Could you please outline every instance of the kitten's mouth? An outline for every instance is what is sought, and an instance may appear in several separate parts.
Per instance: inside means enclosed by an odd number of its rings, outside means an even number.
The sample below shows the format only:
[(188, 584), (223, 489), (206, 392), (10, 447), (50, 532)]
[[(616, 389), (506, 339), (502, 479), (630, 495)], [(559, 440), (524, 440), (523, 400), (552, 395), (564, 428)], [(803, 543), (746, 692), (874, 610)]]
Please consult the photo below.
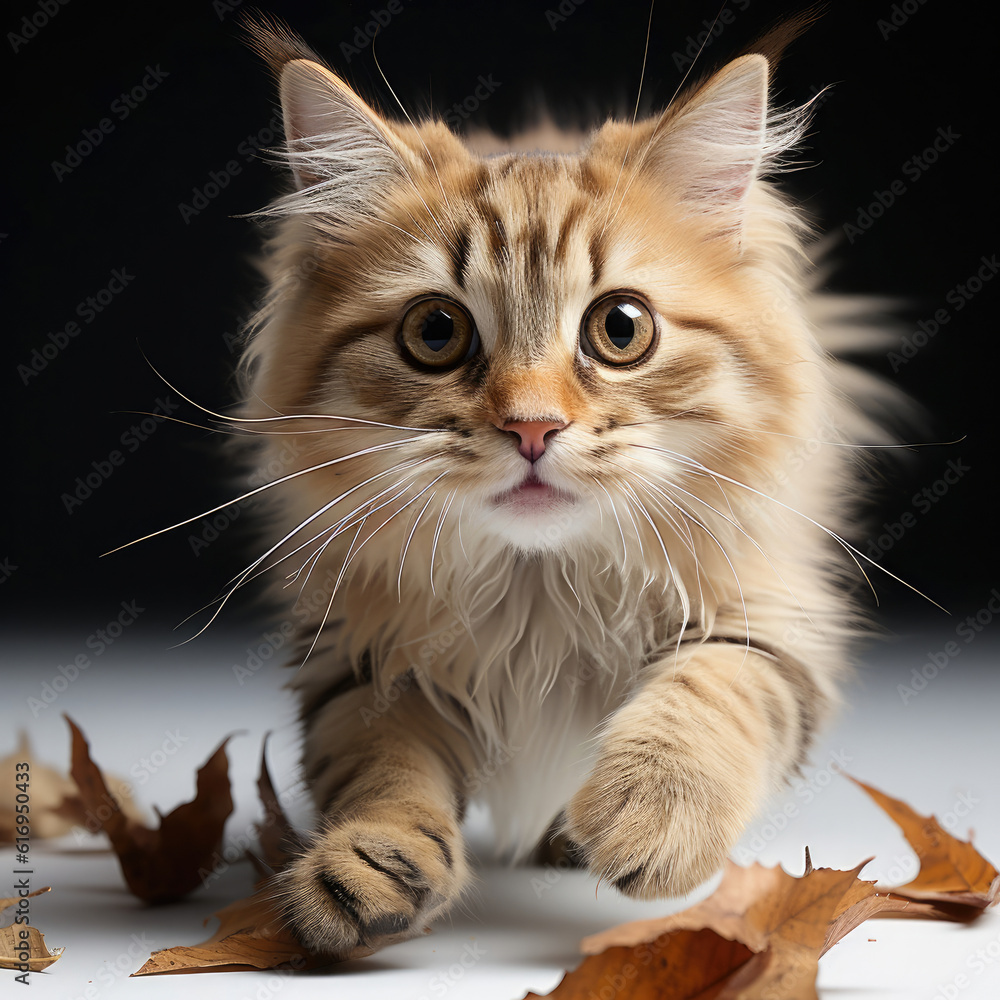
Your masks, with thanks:
[(512, 506), (533, 509), (545, 509), (560, 503), (572, 503), (575, 498), (551, 485), (543, 482), (531, 471), (520, 484), (497, 495), (493, 501), (499, 506)]

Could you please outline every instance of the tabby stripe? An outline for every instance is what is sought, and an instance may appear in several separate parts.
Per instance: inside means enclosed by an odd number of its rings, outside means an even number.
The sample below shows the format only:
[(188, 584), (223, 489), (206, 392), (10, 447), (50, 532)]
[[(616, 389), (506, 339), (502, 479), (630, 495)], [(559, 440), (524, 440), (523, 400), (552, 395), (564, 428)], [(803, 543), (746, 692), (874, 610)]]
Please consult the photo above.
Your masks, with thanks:
[(453, 867), (453, 857), (451, 849), (443, 837), (419, 825), (418, 829), (423, 835), (435, 843), (439, 848), (444, 860), (446, 867), (450, 869)]
[[(358, 858), (370, 867), (389, 878), (398, 888), (402, 894), (406, 896), (417, 906), (426, 895), (428, 890), (424, 887), (418, 887), (406, 881), (404, 877), (374, 860), (373, 858), (360, 848), (352, 845), (352, 849)], [(402, 859), (408, 869), (408, 874), (423, 878), (423, 873), (413, 865)]]
[(728, 706), (708, 693), (689, 676), (679, 674), (672, 680), (677, 684), (685, 688), (694, 697), (702, 701), (710, 707), (730, 717), (733, 723), (740, 731), (746, 739), (750, 739), (751, 735), (738, 713), (733, 706)]
[(361, 919), (358, 907), (360, 900), (349, 891), (342, 883), (338, 881), (328, 872), (324, 871), (319, 876), (320, 883), (334, 901), (336, 905), (360, 925)]
[(588, 246), (588, 250), (591, 266), (591, 286), (597, 286), (603, 273), (606, 261), (606, 248), (604, 238), (602, 233), (595, 231), (591, 236)]
[(300, 717), (308, 729), (311, 724), (315, 715), (330, 702), (362, 685), (363, 681), (355, 675), (353, 671), (303, 701)]
[(585, 215), (588, 206), (585, 200), (581, 199), (573, 203), (563, 220), (556, 245), (554, 259), (557, 264), (564, 262), (568, 252), (569, 241), (574, 230), (579, 224)]
[(465, 289), (465, 280), (470, 250), (470, 233), (468, 227), (463, 226), (457, 231), (453, 242), (450, 247), (452, 259), (452, 265), (453, 275), (459, 287)]
[(774, 671), (789, 687), (797, 706), (799, 733), (797, 748), (796, 763), (802, 763), (805, 759), (818, 718), (815, 706), (822, 703), (825, 699), (805, 665), (797, 660), (767, 644), (754, 639), (726, 636), (712, 636), (703, 640), (684, 640), (682, 645), (693, 643), (723, 642), (748, 648), (763, 655)]

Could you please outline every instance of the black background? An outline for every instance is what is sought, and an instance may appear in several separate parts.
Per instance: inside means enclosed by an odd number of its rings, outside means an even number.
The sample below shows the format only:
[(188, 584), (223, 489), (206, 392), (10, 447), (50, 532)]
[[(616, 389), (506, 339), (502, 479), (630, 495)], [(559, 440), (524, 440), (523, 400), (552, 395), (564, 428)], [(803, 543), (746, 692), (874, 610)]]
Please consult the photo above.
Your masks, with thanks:
[[(278, 142), (266, 131), (276, 110), (270, 76), (241, 40), (238, 4), (93, 5), (71, 0), (15, 52), (24, 17), (43, 20), (39, 3), (19, 3), (4, 14), (4, 58), (15, 74), (15, 97), (7, 115), (6, 164), (13, 176), (0, 253), (5, 276), (5, 394), (11, 405), (5, 483), (8, 511), (0, 599), (12, 622), (53, 627), (112, 615), (127, 597), (174, 621), (201, 606), (244, 561), (247, 515), (195, 557), (186, 527), (101, 560), (100, 552), (235, 496), (211, 436), (164, 422), (132, 453), (121, 439), (142, 418), (119, 411), (153, 409), (159, 400), (181, 401), (151, 370), (142, 353), (186, 395), (213, 409), (232, 403), (232, 344), (261, 287), (252, 264), (260, 233), (243, 214), (261, 207), (280, 189), (281, 177), (265, 159), (239, 150)], [(830, 83), (804, 157), (814, 165), (785, 179), (827, 229), (837, 232), (897, 179), (907, 190), (861, 237), (840, 240), (831, 287), (898, 297), (903, 334), (944, 307), (950, 320), (894, 377), (934, 415), (915, 440), (961, 443), (922, 449), (885, 481), (873, 530), (857, 541), (866, 551), (877, 526), (910, 512), (915, 520), (879, 559), (960, 617), (983, 606), (997, 580), (994, 482), (995, 286), (989, 283), (959, 311), (945, 297), (997, 251), (994, 205), (995, 171), (986, 71), (989, 27), (936, 0), (836, 4), (788, 53), (775, 80), (780, 101), (802, 102)], [(541, 94), (555, 112), (572, 116), (627, 112), (638, 87), (649, 8), (647, 0), (586, 0), (553, 27), (545, 11), (559, 12), (559, 1), (458, 4), (405, 0), (375, 41), (378, 61), (408, 110), (447, 110), (473, 93), (481, 74), (501, 84), (469, 120), (501, 130), (520, 120)], [(366, 45), (357, 55), (346, 51), (384, 0), (361, 3), (274, 3), (268, 11), (285, 19), (371, 100), (387, 109), (394, 103)], [(681, 78), (677, 59), (718, 12), (717, 3), (659, 3), (654, 11), (643, 102), (663, 107)], [(115, 268), (134, 276), (120, 294), (26, 385), (20, 368), (76, 315), (77, 304), (107, 285)], [(704, 68), (733, 55), (793, 6), (731, 2), (732, 19), (704, 50)], [(873, 575), (885, 612), (919, 621), (941, 614), (897, 583)], [(179, 208), (233, 159), (241, 169), (200, 213), (185, 221)], [(53, 166), (107, 117), (115, 127), (72, 171), (58, 178)], [(125, 461), (68, 513), (64, 495), (117, 450)], [(915, 182), (902, 166), (932, 143), (941, 128), (960, 138)], [(950, 459), (968, 471), (923, 513), (913, 495), (940, 478)], [(115, 99), (143, 82), (149, 66), (168, 75), (122, 121)], [(882, 349), (864, 362), (877, 372), (892, 373)], [(174, 415), (198, 421), (199, 413), (186, 404)]]

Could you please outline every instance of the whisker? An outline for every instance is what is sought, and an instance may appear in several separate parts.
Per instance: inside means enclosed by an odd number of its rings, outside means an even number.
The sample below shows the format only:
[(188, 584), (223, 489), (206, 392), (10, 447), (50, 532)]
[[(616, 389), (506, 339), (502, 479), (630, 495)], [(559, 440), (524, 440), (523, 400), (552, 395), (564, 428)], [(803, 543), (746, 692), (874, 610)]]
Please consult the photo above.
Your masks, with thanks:
[(430, 558), (430, 585), (432, 594), (436, 594), (434, 582), (434, 565), (437, 546), (443, 526), (445, 518), (453, 500), (457, 490), (453, 490), (448, 496), (444, 504), (435, 529)]
[[(427, 509), (436, 494), (436, 491), (430, 495), (418, 514), (408, 535), (401, 551), (399, 570), (397, 581), (397, 592), (399, 601), (401, 602), (401, 580), (403, 573), (403, 567), (406, 555), (409, 548), (410, 542), (424, 513)], [(444, 472), (427, 487), (427, 490), (448, 473)]]
[(190, 523), (257, 495), (266, 490), (296, 478), (364, 455), (376, 453), (420, 440), (417, 436), (373, 446), (289, 474), (276, 480), (264, 484), (244, 494), (191, 517), (128, 542), (102, 554), (102, 557), (113, 554), (126, 548)]
[(721, 479), (762, 498), (772, 502), (807, 521), (836, 541), (851, 557), (871, 589), (877, 604), (878, 596), (870, 579), (858, 560), (858, 556), (947, 614), (947, 610), (935, 601), (849, 543), (836, 532), (787, 504), (746, 484), (717, 472), (688, 457), (664, 448), (648, 445), (631, 444), (628, 446), (661, 452), (672, 456), (702, 475)]
[(321, 531), (263, 569), (253, 572), (265, 560), (307, 525), (321, 516), (349, 495), (377, 480), (406, 468), (414, 468), (432, 460), (437, 456), (401, 463), (372, 477), (344, 492), (306, 518), (270, 548), (227, 582), (226, 586), (233, 585), (226, 594), (197, 610), (178, 623), (178, 627), (217, 602), (221, 602), (213, 615), (201, 630), (184, 642), (190, 641), (205, 631), (219, 615), (228, 601), (241, 587), (265, 574), (329, 531), (344, 530), (350, 525), (345, 523), (362, 509), (399, 485), (403, 480), (399, 481), (358, 506), (330, 528)]

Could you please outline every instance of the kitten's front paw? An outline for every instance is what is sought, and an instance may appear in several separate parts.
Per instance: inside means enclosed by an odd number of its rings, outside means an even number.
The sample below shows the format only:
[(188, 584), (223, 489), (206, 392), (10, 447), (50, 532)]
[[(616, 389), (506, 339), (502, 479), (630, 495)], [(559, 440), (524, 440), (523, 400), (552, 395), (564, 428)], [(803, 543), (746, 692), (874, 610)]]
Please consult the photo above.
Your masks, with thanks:
[(589, 778), (568, 805), (566, 831), (581, 850), (592, 873), (610, 881), (625, 895), (645, 899), (686, 894), (713, 875), (721, 866), (755, 811), (757, 783), (745, 768), (716, 759), (714, 768), (693, 763), (670, 746), (656, 747), (643, 740), (621, 741), (601, 754)]
[(456, 826), (440, 817), (406, 815), (413, 811), (400, 808), (337, 821), (318, 833), (310, 847), (278, 877), (279, 894), (286, 919), (303, 944), (319, 952), (345, 957), (358, 948), (376, 949), (418, 935), (428, 923), (447, 909), (460, 895), (468, 875), (461, 836)]

